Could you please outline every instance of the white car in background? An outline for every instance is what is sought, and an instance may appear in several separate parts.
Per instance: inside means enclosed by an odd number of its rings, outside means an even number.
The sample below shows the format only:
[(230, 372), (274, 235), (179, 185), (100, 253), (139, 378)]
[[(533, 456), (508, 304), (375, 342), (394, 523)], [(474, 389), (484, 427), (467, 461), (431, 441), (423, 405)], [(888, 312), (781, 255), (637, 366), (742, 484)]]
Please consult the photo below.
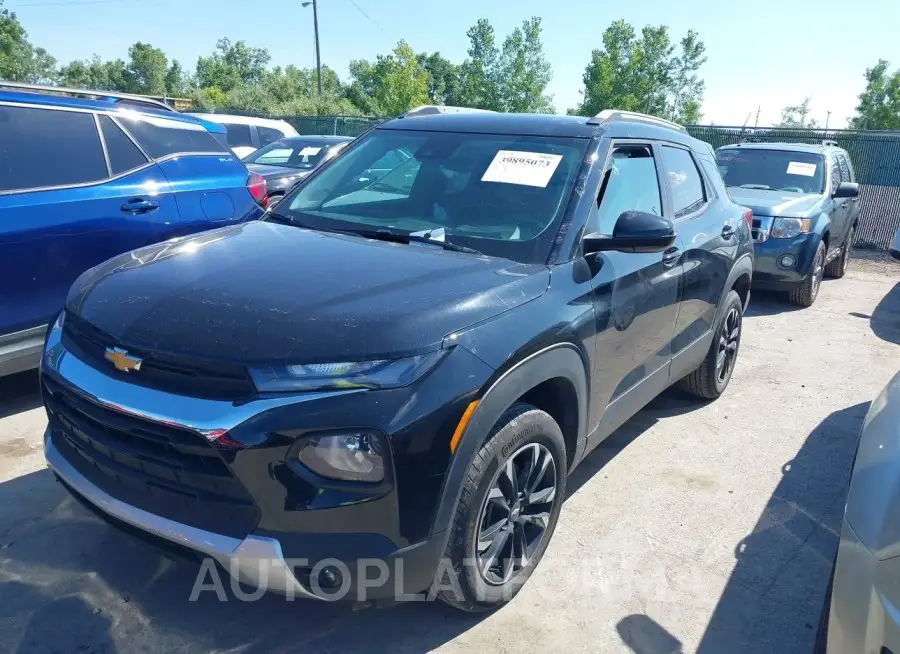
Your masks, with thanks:
[(191, 115), (207, 121), (219, 124), (226, 128), (228, 145), (239, 159), (245, 157), (258, 149), (285, 137), (295, 137), (300, 135), (290, 124), (283, 120), (272, 119), (225, 114), (205, 113), (191, 113)]

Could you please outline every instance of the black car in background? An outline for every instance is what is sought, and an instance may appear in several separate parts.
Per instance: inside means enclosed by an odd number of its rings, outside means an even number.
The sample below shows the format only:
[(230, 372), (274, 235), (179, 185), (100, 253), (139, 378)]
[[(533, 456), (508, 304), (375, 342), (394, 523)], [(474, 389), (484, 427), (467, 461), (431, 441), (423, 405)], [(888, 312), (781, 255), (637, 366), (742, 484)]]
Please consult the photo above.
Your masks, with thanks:
[(754, 263), (748, 212), (730, 199), (710, 147), (671, 122), (629, 112), (604, 112), (594, 117), (479, 113), (408, 115), (380, 124), (308, 176), (259, 221), (133, 252), (91, 270), (77, 281), (48, 337), (40, 378), (49, 420), (44, 447), (49, 466), (74, 494), (138, 533), (211, 557), (247, 584), (318, 599), (368, 599), (428, 592), (456, 607), (473, 611), (493, 609), (512, 598), (537, 566), (557, 524), (569, 474), (597, 445), (658, 394), (674, 383), (696, 396), (713, 400), (725, 391), (734, 370)]
[(269, 202), (276, 202), (296, 183), (308, 175), (313, 169), (337, 155), (354, 138), (343, 136), (314, 136), (307, 136), (282, 138), (248, 155), (242, 160), (249, 171), (259, 174), (266, 180)]

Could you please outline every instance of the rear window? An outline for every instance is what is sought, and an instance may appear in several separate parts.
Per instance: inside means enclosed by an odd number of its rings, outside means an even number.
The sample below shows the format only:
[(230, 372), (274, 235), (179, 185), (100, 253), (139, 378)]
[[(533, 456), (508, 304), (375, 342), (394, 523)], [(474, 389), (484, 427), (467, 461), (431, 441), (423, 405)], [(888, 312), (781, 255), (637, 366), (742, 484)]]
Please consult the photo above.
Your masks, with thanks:
[(278, 130), (268, 127), (258, 126), (257, 129), (259, 137), (260, 146), (263, 147), (284, 137), (284, 134)]
[(117, 175), (134, 169), (144, 165), (148, 161), (131, 140), (114, 122), (110, 117), (101, 114), (99, 118), (103, 136), (107, 150), (113, 175)]
[(228, 153), (227, 149), (199, 123), (168, 119), (164, 117), (121, 112), (115, 115), (141, 145), (152, 157), (157, 158), (180, 153)]
[(0, 106), (0, 192), (7, 191), (63, 186), (100, 181), (109, 176), (93, 114), (58, 110)]
[(770, 190), (794, 193), (823, 193), (825, 180), (825, 160), (822, 155), (806, 152), (760, 149), (735, 149), (721, 149), (716, 154), (718, 167), (727, 186), (761, 190)]

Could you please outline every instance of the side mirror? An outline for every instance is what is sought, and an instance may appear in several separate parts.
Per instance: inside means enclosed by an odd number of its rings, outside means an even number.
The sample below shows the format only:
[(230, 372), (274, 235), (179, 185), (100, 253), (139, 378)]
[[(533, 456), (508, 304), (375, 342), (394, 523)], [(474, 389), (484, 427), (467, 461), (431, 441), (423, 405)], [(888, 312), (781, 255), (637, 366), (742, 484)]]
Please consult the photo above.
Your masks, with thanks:
[(834, 191), (833, 196), (835, 198), (853, 198), (859, 196), (859, 184), (851, 182), (841, 182)]
[(583, 237), (582, 245), (584, 254), (615, 250), (627, 252), (646, 253), (662, 252), (671, 247), (676, 239), (674, 224), (669, 219), (640, 211), (625, 211), (617, 219), (611, 238), (594, 232)]

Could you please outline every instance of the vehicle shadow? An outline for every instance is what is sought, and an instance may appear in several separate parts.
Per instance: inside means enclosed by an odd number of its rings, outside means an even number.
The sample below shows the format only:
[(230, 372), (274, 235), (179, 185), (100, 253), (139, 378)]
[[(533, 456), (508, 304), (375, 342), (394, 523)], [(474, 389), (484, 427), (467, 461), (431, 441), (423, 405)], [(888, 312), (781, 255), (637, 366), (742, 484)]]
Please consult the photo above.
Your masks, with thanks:
[(644, 614), (634, 614), (625, 617), (617, 623), (616, 628), (623, 643), (636, 654), (681, 654), (683, 650), (682, 643), (662, 626)]
[(782, 467), (783, 476), (750, 534), (739, 542), (735, 549), (736, 563), (708, 624), (697, 651), (702, 654), (732, 651), (769, 653), (774, 651), (807, 652), (813, 648), (818, 619), (837, 547), (850, 475), (861, 426), (868, 407), (866, 402), (832, 413), (814, 429), (794, 458)]
[(750, 301), (744, 315), (748, 317), (757, 316), (766, 316), (797, 311), (803, 308), (789, 303), (786, 293), (782, 293), (771, 291), (752, 290), (751, 294)]
[(657, 397), (614, 432), (598, 446), (579, 464), (566, 481), (567, 499), (575, 493), (607, 464), (641, 435), (658, 423), (660, 419), (679, 415), (696, 410), (703, 406), (704, 402), (688, 395), (675, 388), (671, 388)]
[[(326, 603), (267, 594), (254, 601), (244, 601), (232, 591), (230, 578), (221, 572), (226, 601), (221, 601), (212, 589), (199, 593), (195, 601), (189, 601), (200, 567), (189, 562), (172, 560), (96, 518), (72, 499), (47, 469), (0, 483), (0, 597), (0, 652), (71, 651), (196, 651), (286, 652), (290, 651), (357, 652), (383, 651), (416, 653), (429, 651), (471, 628), (485, 616), (459, 612), (436, 602), (403, 604), (382, 608), (363, 608), (345, 603)], [(212, 588), (209, 575), (202, 578)]]
[(0, 377), (0, 419), (40, 407), (41, 403), (37, 370), (31, 370), (12, 375)]
[(885, 295), (876, 307), (870, 318), (870, 326), (875, 335), (883, 340), (900, 345), (900, 283), (898, 283)]

